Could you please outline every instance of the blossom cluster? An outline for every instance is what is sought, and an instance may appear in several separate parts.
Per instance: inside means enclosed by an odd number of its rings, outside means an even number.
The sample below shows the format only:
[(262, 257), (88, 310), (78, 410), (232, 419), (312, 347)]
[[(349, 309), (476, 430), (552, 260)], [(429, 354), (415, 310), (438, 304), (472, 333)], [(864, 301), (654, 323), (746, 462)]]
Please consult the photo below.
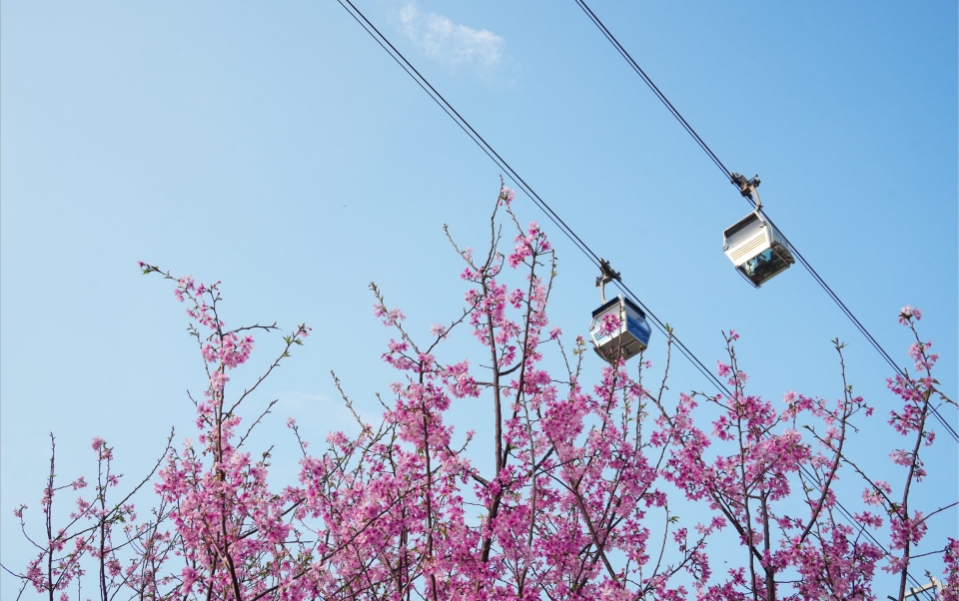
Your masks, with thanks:
[[(753, 394), (735, 353), (736, 331), (725, 334), (727, 357), (716, 364), (729, 389), (721, 394), (667, 393), (668, 361), (657, 391), (642, 383), (653, 364), (642, 355), (633, 369), (613, 357), (592, 385), (586, 383), (587, 344), (579, 337), (570, 353), (546, 313), (557, 265), (551, 242), (536, 222), (522, 227), (512, 210), (513, 191), (501, 187), (491, 224), (493, 244), (486, 255), (456, 248), (464, 263), (465, 313), (448, 324), (434, 324), (425, 343), (408, 330), (406, 316), (373, 285), (374, 314), (392, 334), (381, 357), (397, 374), (379, 424), (364, 423), (346, 393), (343, 400), (358, 422), (356, 432), (328, 432), (325, 448), (316, 455), (293, 417), (286, 421), (301, 450), (296, 481), (281, 489), (271, 482), (270, 451), (258, 455), (246, 450), (247, 436), (273, 404), (247, 418), (252, 392), (311, 330), (302, 324), (285, 336), (278, 355), (249, 389), (234, 394), (228, 374), (250, 363), (256, 333), (274, 332), (276, 325), (226, 328), (218, 282), (209, 286), (141, 262), (141, 269), (173, 281), (175, 297), (185, 305), (209, 381), (203, 398), (196, 401), (197, 438), (168, 448), (151, 479), (160, 503), (141, 521), (127, 496), (114, 500), (113, 448), (94, 438), (98, 474), (56, 485), (53, 461), (41, 501), (48, 531), (20, 578), (39, 592), (68, 594), (94, 564), (101, 598), (113, 598), (123, 589), (136, 598), (304, 601), (308, 599), (615, 600), (874, 599), (872, 584), (877, 566), (905, 578), (913, 549), (928, 532), (927, 517), (909, 498), (910, 485), (925, 478), (921, 451), (935, 441), (927, 420), (938, 392), (931, 372), (938, 358), (919, 337), (909, 350), (917, 375), (897, 374), (888, 384), (902, 404), (890, 413), (889, 424), (909, 442), (889, 455), (895, 468), (905, 470), (902, 487), (868, 477), (847, 458), (857, 423), (873, 410), (848, 384), (836, 401), (787, 392), (779, 402)], [(849, 472), (867, 481), (855, 527), (833, 519), (840, 507), (834, 482)], [(474, 432), (458, 433), (450, 413), (456, 404), (472, 406), (491, 426), (492, 438), (474, 454)], [(463, 329), (478, 343), (478, 356), (445, 361), (441, 345)], [(959, 542), (951, 538), (944, 552), (948, 600), (959, 597)], [(53, 502), (67, 492), (78, 495), (66, 526), (52, 528)], [(678, 496), (700, 508), (698, 522), (684, 523), (674, 512)], [(499, 251), (501, 222), (515, 229), (511, 250)], [(899, 320), (913, 332), (922, 312), (906, 306)], [(599, 326), (603, 334), (615, 333), (623, 324), (612, 314)], [(887, 527), (890, 554), (869, 537)], [(25, 506), (14, 512), (25, 528)]]

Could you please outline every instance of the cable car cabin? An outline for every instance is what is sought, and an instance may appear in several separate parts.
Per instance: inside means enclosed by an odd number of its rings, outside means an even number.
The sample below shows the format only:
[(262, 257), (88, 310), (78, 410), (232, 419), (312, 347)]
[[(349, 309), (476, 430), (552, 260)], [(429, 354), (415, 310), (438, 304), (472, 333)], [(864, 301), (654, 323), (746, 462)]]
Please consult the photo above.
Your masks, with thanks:
[(789, 268), (795, 262), (790, 252), (783, 243), (782, 235), (762, 217), (758, 211), (754, 211), (738, 222), (724, 231), (724, 251), (742, 276), (757, 288), (770, 279)]
[[(620, 356), (627, 360), (646, 349), (650, 338), (651, 331), (643, 311), (629, 299), (619, 295), (618, 297), (606, 302), (592, 313), (592, 320), (590, 326), (590, 332), (596, 352), (604, 359), (611, 362), (616, 361)], [(603, 321), (607, 315), (615, 315), (619, 321), (619, 327), (611, 332), (601, 333)]]

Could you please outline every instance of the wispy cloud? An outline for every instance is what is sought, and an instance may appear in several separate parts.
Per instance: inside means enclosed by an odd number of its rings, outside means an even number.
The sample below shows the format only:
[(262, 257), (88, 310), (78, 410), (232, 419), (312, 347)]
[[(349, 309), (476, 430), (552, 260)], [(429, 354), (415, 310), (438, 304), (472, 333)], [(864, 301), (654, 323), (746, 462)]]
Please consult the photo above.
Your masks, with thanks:
[(486, 29), (476, 30), (464, 25), (455, 24), (449, 18), (433, 13), (423, 13), (412, 3), (408, 3), (399, 12), (399, 19), (403, 33), (427, 56), (442, 63), (455, 70), (461, 67), (475, 67), (486, 72), (500, 63), (503, 58), (504, 39)]

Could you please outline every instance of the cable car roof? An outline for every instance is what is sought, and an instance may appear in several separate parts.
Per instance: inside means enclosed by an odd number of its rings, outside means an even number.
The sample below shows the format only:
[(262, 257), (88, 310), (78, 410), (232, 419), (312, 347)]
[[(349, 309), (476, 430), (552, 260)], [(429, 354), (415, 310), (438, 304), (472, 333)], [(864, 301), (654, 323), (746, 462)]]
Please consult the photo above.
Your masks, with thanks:
[(592, 317), (595, 317), (611, 307), (619, 303), (622, 298), (626, 305), (638, 313), (644, 318), (646, 317), (645, 313), (632, 301), (628, 297), (622, 296), (618, 296), (606, 302), (601, 306), (592, 312)]
[(728, 238), (747, 227), (749, 225), (758, 220), (762, 221), (761, 217), (754, 211), (724, 231), (724, 237)]

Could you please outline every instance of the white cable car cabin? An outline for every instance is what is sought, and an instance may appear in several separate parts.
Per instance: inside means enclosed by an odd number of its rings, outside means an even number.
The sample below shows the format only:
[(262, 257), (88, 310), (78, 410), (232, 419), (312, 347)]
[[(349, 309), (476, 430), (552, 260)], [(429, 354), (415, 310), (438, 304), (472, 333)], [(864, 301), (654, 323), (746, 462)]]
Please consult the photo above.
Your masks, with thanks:
[[(629, 299), (621, 295), (606, 302), (592, 313), (592, 320), (590, 326), (590, 332), (594, 345), (595, 351), (605, 360), (611, 362), (617, 361), (621, 357), (628, 360), (647, 348), (651, 333), (645, 314), (640, 308)], [(620, 323), (619, 327), (611, 332), (601, 334), (604, 317), (611, 314), (615, 315)]]
[(724, 250), (726, 254), (743, 277), (757, 288), (767, 281), (789, 268), (794, 262), (794, 258), (783, 243), (782, 235), (756, 210), (724, 231)]
[(724, 231), (724, 251), (742, 276), (756, 288), (790, 267), (795, 261), (781, 233), (766, 220), (762, 213), (762, 203), (756, 188), (761, 184), (757, 176), (748, 181), (743, 175), (733, 173), (732, 180), (739, 188), (743, 196), (754, 200), (755, 206), (754, 211)]

